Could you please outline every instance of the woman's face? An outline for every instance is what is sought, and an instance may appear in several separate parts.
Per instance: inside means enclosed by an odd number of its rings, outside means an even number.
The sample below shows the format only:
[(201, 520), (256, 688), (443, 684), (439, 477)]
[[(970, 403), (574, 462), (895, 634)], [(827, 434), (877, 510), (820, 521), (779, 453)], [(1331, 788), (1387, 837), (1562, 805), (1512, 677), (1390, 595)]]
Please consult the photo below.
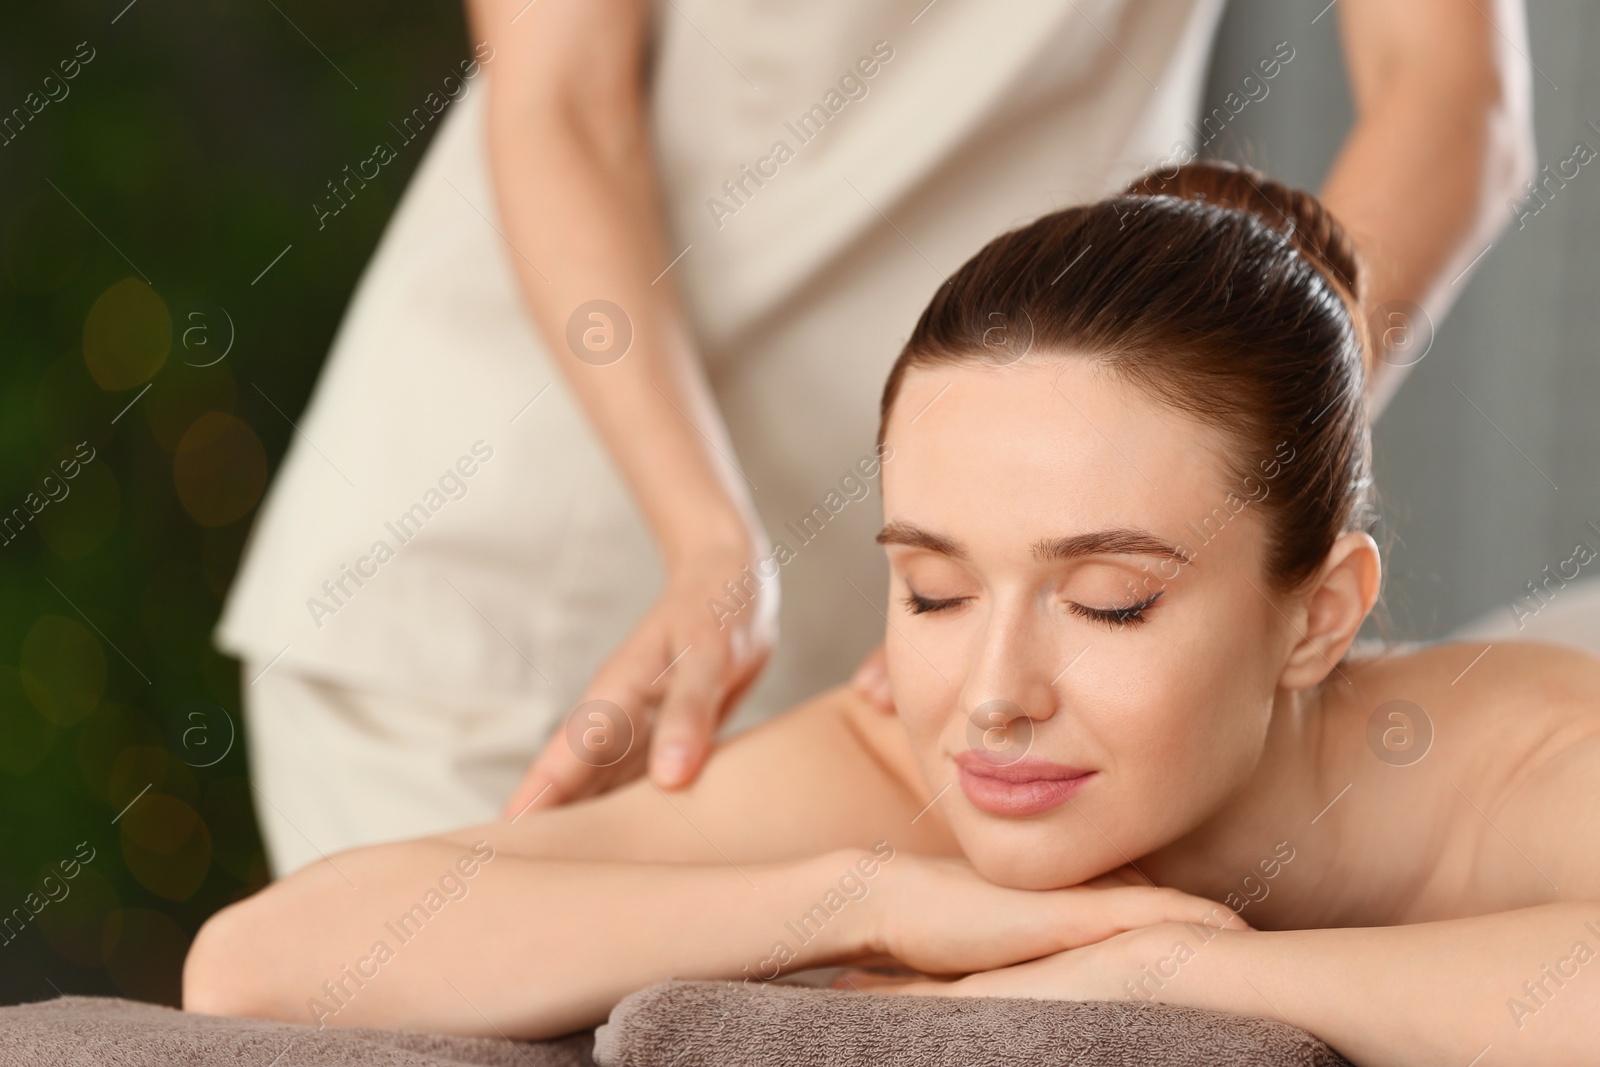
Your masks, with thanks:
[(919, 368), (906, 374), (886, 431), (893, 458), (883, 466), (884, 541), (891, 567), (886, 654), (895, 701), (928, 782), (935, 792), (951, 785), (937, 802), (978, 871), (997, 883), (1034, 889), (1076, 884), (1141, 856), (1193, 830), (1249, 779), (1260, 756), (1291, 634), (1263, 577), (1264, 526), (1260, 506), (1292, 448), (1260, 457), (1257, 476), (1240, 485), (1224, 469), (1224, 437), (1109, 376), (1086, 359), (1035, 357), (1008, 367), (974, 364)]

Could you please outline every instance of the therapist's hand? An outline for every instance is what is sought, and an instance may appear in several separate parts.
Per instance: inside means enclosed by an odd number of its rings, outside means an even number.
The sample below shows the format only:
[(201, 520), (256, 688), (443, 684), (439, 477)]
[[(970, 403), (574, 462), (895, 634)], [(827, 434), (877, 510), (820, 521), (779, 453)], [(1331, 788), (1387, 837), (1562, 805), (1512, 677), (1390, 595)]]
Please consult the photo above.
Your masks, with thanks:
[[(741, 594), (746, 606), (739, 608), (724, 584), (738, 581), (745, 566), (757, 575), (756, 552), (746, 549), (704, 549), (670, 567), (662, 595), (618, 650), (601, 666), (574, 712), (583, 719), (575, 730), (559, 726), (506, 805), (502, 817), (515, 818), (528, 809), (549, 807), (605, 791), (638, 776), (648, 766), (650, 777), (660, 788), (678, 788), (693, 781), (711, 750), (714, 732), (764, 668), (775, 642), (779, 584), (777, 574), (759, 585), (746, 581), (755, 598)], [(590, 720), (582, 705), (589, 700), (604, 700), (623, 709), (628, 722), (608, 722), (603, 704), (599, 718)], [(631, 735), (627, 753), (606, 751), (604, 743), (587, 751), (583, 742), (592, 720), (601, 742)], [(724, 604), (728, 612), (713, 612), (712, 601)]]
[[(650, 61), (655, 6), (647, 0), (468, 0), (469, 31), (487, 78), (484, 127), (490, 176), (512, 270), (545, 348), (627, 485), (666, 562), (667, 585), (659, 600), (593, 679), (584, 697), (612, 703), (573, 708), (512, 798), (505, 813), (513, 818), (533, 801), (545, 806), (598, 792), (639, 773), (649, 755), (662, 781), (680, 785), (698, 773), (716, 725), (758, 674), (772, 648), (777, 590), (769, 581), (752, 605), (718, 622), (707, 601), (728, 596), (723, 586), (769, 549), (697, 342), (670, 269), (684, 253), (664, 227), (651, 126)], [(632, 724), (628, 756), (612, 764), (604, 742)]]

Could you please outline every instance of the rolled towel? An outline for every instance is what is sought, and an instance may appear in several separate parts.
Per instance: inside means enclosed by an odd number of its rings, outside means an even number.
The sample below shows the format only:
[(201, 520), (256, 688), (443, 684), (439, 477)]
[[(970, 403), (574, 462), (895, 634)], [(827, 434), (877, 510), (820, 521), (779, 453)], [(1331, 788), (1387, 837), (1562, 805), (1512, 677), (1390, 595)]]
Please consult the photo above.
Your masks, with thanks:
[(0, 1067), (211, 1067), (218, 1064), (293, 1067), (593, 1067), (589, 1049), (592, 1039), (588, 1031), (557, 1040), (529, 1042), (443, 1036), (396, 1030), (335, 1028), (189, 1013), (162, 1006), (113, 998), (73, 996), (0, 1008)]
[(723, 1067), (734, 1063), (804, 1067), (1114, 1067), (1351, 1067), (1346, 1060), (1313, 1035), (1275, 1021), (1177, 1006), (1123, 1002), (1076, 1002), (1027, 999), (893, 996), (771, 983), (763, 985), (721, 981), (669, 981), (635, 992), (621, 1001), (595, 1033), (594, 1058), (601, 1067)]

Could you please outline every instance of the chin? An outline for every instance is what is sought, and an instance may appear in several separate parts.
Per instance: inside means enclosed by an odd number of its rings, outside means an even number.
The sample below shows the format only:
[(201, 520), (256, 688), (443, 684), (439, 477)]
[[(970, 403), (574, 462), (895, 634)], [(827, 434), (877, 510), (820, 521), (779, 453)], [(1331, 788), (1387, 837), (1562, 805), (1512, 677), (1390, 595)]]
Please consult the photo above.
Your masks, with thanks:
[(1122, 866), (1127, 861), (1091, 830), (1092, 840), (1072, 827), (1042, 824), (994, 826), (988, 817), (974, 812), (971, 820), (957, 832), (967, 858), (979, 874), (988, 881), (1007, 888), (1045, 890), (1074, 886)]

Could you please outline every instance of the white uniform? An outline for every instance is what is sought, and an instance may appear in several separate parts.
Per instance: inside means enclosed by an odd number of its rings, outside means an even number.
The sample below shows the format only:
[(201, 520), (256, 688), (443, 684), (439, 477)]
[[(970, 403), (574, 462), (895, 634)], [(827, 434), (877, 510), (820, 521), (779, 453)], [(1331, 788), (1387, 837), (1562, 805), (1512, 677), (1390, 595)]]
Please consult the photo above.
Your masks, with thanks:
[[(872, 537), (882, 512), (848, 477), (872, 451), (882, 382), (916, 317), (941, 280), (996, 234), (1055, 208), (1100, 197), (1195, 142), (1194, 122), (1221, 0), (826, 0), (805, 4), (679, 0), (657, 6), (650, 108), (672, 272), (736, 448), (736, 462), (771, 535), (794, 552), (783, 568), (777, 652), (738, 716), (748, 723), (843, 680), (882, 634), (886, 567)], [(262, 509), (217, 640), (245, 660), (247, 727), (269, 854), (278, 873), (336, 849), (491, 818), (539, 746), (653, 600), (663, 578), (655, 547), (628, 490), (524, 311), (488, 180), (482, 77), (450, 106), (356, 293), (290, 451)]]

